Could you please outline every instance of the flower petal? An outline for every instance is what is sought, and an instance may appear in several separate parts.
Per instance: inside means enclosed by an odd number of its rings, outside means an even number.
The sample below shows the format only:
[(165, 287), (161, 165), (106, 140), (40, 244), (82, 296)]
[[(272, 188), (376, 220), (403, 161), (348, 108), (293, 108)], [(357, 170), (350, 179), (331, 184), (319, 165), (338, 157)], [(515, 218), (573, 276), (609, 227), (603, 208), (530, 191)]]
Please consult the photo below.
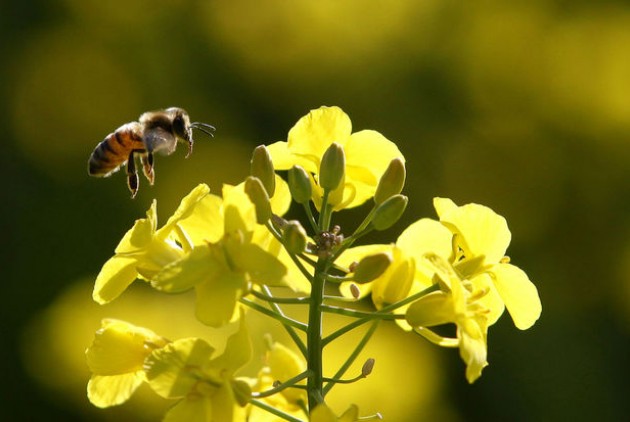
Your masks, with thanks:
[(105, 376), (93, 375), (88, 382), (87, 393), (89, 401), (94, 405), (100, 408), (104, 408), (121, 404), (128, 400), (144, 380), (144, 375), (143, 371), (137, 371), (135, 372), (112, 376)]
[(230, 233), (235, 231), (250, 232), (254, 230), (256, 226), (256, 211), (255, 207), (244, 190), (244, 182), (236, 186), (223, 185), (223, 205), (224, 227), (225, 233)]
[(308, 159), (297, 155), (293, 155), (289, 149), (287, 142), (280, 141), (266, 146), (272, 159), (275, 170), (288, 170), (295, 165), (298, 165), (304, 168), (308, 173), (316, 173), (318, 170), (318, 166), (319, 160), (316, 160), (312, 157)]
[(357, 406), (353, 404), (339, 417), (339, 422), (355, 422), (360, 419), (359, 418), (359, 410)]
[(216, 243), (221, 239), (224, 233), (224, 227), (222, 211), (223, 201), (218, 195), (208, 194), (201, 199), (196, 205), (191, 213), (177, 223), (186, 233), (194, 245), (199, 245), (207, 243), (205, 242)]
[(157, 203), (154, 199), (151, 206), (147, 213), (146, 212), (147, 218), (139, 219), (136, 220), (133, 227), (125, 234), (115, 250), (115, 254), (131, 254), (140, 250), (147, 246), (151, 242), (156, 231), (157, 223), (157, 210), (156, 212)]
[(154, 277), (151, 283), (153, 287), (159, 290), (171, 293), (176, 293), (185, 291), (199, 284), (216, 277), (223, 269), (223, 263), (215, 260), (210, 248), (206, 246), (200, 246), (187, 255), (182, 259), (167, 266)]
[(276, 186), (274, 195), (270, 198), (271, 206), (273, 213), (280, 216), (284, 215), (288, 211), (291, 204), (292, 200), (291, 194), (287, 183), (281, 177), (276, 175), (275, 178), (275, 186)]
[(198, 338), (184, 338), (173, 342), (160, 349), (155, 350), (146, 358), (144, 368), (149, 385), (159, 395), (165, 398), (177, 398), (186, 396), (199, 380), (199, 375), (194, 372), (205, 367), (215, 349), (203, 340)]
[(490, 270), (494, 284), (505, 305), (513, 320), (516, 327), (522, 330), (530, 328), (537, 320), (540, 316), (542, 309), (541, 302), (536, 287), (529, 279), (526, 273), (514, 265), (501, 263), (494, 266)]
[[(276, 381), (284, 382), (300, 374), (306, 370), (306, 363), (303, 358), (287, 347), (275, 341), (270, 350), (267, 354), (266, 361), (269, 368), (271, 377)], [(306, 390), (294, 388), (287, 388), (281, 392), (290, 403), (297, 404), (301, 400), (307, 402)]]
[(455, 338), (450, 338), (441, 336), (429, 329), (424, 327), (418, 327), (413, 330), (417, 333), (422, 336), (429, 341), (439, 346), (449, 348), (455, 348), (459, 347), (460, 343), (459, 339)]
[(143, 363), (147, 355), (151, 352), (151, 348), (164, 346), (166, 343), (164, 339), (146, 328), (138, 327), (124, 321), (112, 319), (102, 320), (102, 328), (98, 330), (92, 343), (86, 351), (86, 358), (88, 366), (94, 374), (108, 376), (134, 372), (142, 369)]
[[(394, 303), (404, 299), (408, 296), (414, 281), (416, 272), (414, 260), (407, 257), (396, 246), (393, 251), (393, 258), (391, 263), (383, 274), (372, 282), (372, 300), (378, 310), (386, 305)], [(400, 312), (406, 308), (399, 308)]]
[(238, 250), (238, 255), (232, 257), (237, 267), (247, 272), (252, 282), (259, 284), (265, 284), (271, 286), (287, 286), (285, 278), (287, 270), (283, 263), (276, 257), (255, 244), (243, 244)]
[(322, 403), (316, 406), (312, 411), (310, 415), (310, 422), (337, 422), (338, 420), (336, 416), (333, 412), (329, 407)]
[(209, 420), (215, 421), (238, 422), (245, 420), (244, 414), (240, 408), (236, 406), (236, 402), (231, 384), (226, 380), (214, 393), (211, 397), (212, 405), (213, 418)]
[(433, 201), (439, 211), (446, 211), (440, 214), (440, 221), (454, 233), (458, 236), (457, 240), (467, 257), (484, 255), (486, 264), (496, 264), (503, 258), (511, 240), (511, 235), (505, 219), (486, 206), (475, 204), (469, 204), (455, 208), (451, 206), (445, 206), (445, 202), (439, 198)]
[(448, 213), (456, 210), (457, 206), (454, 201), (448, 198), (435, 197), (433, 200), (433, 204), (435, 209), (437, 213), (440, 218)]
[(496, 323), (499, 318), (503, 313), (505, 309), (505, 305), (495, 286), (489, 273), (482, 273), (477, 275), (470, 280), (474, 287), (474, 291), (484, 290), (488, 292), (478, 300), (479, 304), (489, 312), (486, 315), (487, 321), (487, 325), (490, 326)]
[(413, 327), (428, 327), (446, 324), (455, 321), (453, 298), (451, 295), (441, 292), (433, 292), (412, 303), (407, 310), (406, 315), (406, 321)]
[(346, 176), (349, 181), (364, 184), (376, 188), (379, 180), (393, 159), (398, 158), (404, 159), (403, 155), (395, 144), (376, 131), (372, 130), (363, 130), (350, 135), (344, 147), (346, 158)]
[(92, 296), (94, 301), (100, 304), (105, 304), (115, 299), (138, 277), (138, 273), (136, 269), (137, 260), (133, 258), (114, 256), (107, 261), (103, 266), (96, 279)]
[(244, 318), (241, 318), (239, 322), (239, 327), (237, 331), (228, 338), (223, 354), (212, 360), (212, 366), (217, 368), (226, 369), (233, 373), (249, 362), (252, 356), (252, 349), (251, 338), (247, 329)]
[(212, 280), (195, 285), (196, 297), (196, 308), (195, 313), (197, 318), (203, 323), (212, 327), (220, 327), (234, 320), (238, 317), (238, 313), (237, 300), (241, 297), (242, 291), (242, 286), (246, 285), (245, 275), (227, 272), (221, 274)]
[[(487, 345), (485, 332), (479, 332), (480, 335), (471, 336), (462, 330), (458, 330), (460, 339), (460, 355), (466, 364), (466, 377), (469, 383), (472, 383), (481, 376), (482, 369), (488, 365), (487, 358)], [(481, 326), (477, 328), (481, 330)]]
[(291, 153), (305, 157), (313, 158), (317, 164), (327, 149), (334, 141), (343, 145), (351, 133), (352, 127), (350, 119), (340, 108), (335, 106), (329, 107), (324, 106), (311, 111), (305, 116), (300, 119), (290, 130), (288, 136), (288, 147)]
[(212, 401), (210, 397), (203, 395), (192, 395), (180, 401), (170, 408), (164, 417), (163, 422), (206, 422), (220, 419), (214, 419)]
[(205, 184), (200, 184), (192, 190), (188, 195), (183, 198), (175, 212), (169, 219), (165, 225), (157, 231), (156, 236), (157, 236), (163, 239), (172, 231), (174, 225), (178, 223), (181, 220), (185, 219), (193, 214), (198, 204), (203, 198), (209, 194), (210, 188)]
[[(283, 285), (285, 285), (295, 292), (310, 293), (310, 283), (295, 264), (286, 250), (278, 240), (262, 225), (258, 225), (252, 238), (252, 243), (260, 246), (266, 251), (277, 258), (284, 266), (287, 272), (284, 278)], [(303, 260), (298, 259), (304, 264)]]
[(452, 256), (452, 233), (439, 222), (428, 218), (423, 218), (413, 223), (404, 230), (398, 238), (395, 245), (407, 255), (415, 259), (416, 263), (416, 279), (423, 282), (423, 284), (429, 286), (432, 282), (432, 278), (435, 271), (433, 266), (425, 257), (428, 253), (436, 255), (447, 261)]

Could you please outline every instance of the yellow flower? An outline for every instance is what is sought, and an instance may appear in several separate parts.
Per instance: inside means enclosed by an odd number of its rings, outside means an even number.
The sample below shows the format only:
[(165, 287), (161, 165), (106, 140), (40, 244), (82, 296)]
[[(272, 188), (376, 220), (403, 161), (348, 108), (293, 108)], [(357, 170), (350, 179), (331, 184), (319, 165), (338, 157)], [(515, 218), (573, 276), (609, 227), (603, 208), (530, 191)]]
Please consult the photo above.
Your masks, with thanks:
[(518, 329), (522, 330), (530, 328), (540, 316), (542, 308), (537, 289), (525, 272), (510, 263), (505, 253), (512, 237), (505, 219), (487, 207), (476, 204), (457, 206), (452, 200), (444, 198), (434, 198), (434, 205), (440, 218), (440, 222), (453, 233), (453, 249), (452, 262), (462, 278), (468, 279), (475, 284), (485, 284), (490, 280), (492, 290), (486, 299), (495, 302), (490, 308), (495, 311), (489, 322), (494, 323), (501, 313), (496, 310), (503, 302)]
[(179, 221), (179, 225), (195, 247), (192, 251), (166, 267), (153, 278), (152, 286), (167, 292), (179, 292), (194, 288), (196, 292), (196, 315), (199, 320), (208, 325), (218, 327), (236, 319), (239, 314), (238, 300), (249, 291), (251, 283), (275, 286), (287, 286), (286, 267), (276, 256), (253, 241), (257, 226), (255, 208), (241, 185), (235, 187), (225, 186), (223, 190), (223, 198), (213, 195), (203, 197), (188, 217)]
[[(259, 371), (258, 378), (254, 380), (253, 391), (262, 392), (272, 389), (276, 381), (284, 382), (306, 371), (306, 363), (304, 359), (285, 346), (275, 341), (266, 353), (265, 360), (265, 366)], [(280, 392), (259, 400), (287, 414), (300, 419), (304, 418), (303, 406), (307, 403), (306, 391), (302, 389), (286, 388)], [(248, 413), (248, 421), (255, 422), (278, 422), (284, 420), (256, 406), (250, 406)], [(304, 385), (304, 381), (299, 384)]]
[[(355, 422), (359, 420), (359, 413), (357, 405), (351, 405), (341, 416), (337, 417), (329, 407), (324, 404), (319, 404), (311, 413), (310, 418), (310, 422)], [(364, 420), (380, 420), (381, 418), (373, 417), (375, 418), (363, 419)]]
[(196, 338), (189, 338), (177, 340), (160, 349), (154, 351), (146, 358), (144, 367), (148, 384), (157, 393), (164, 398), (179, 399), (178, 403), (167, 412), (164, 421), (223, 421), (227, 422), (244, 420), (244, 409), (240, 406), (237, 390), (241, 389), (241, 385), (234, 377), (234, 373), (251, 359), (251, 345), (245, 325), (241, 321), (238, 331), (229, 338), (224, 353), (214, 358), (215, 349), (203, 340)]
[[(479, 301), (490, 291), (487, 285), (485, 289), (476, 290), (476, 286), (466, 280), (461, 280), (450, 264), (436, 255), (428, 255), (428, 261), (435, 265), (435, 272), (443, 283), (443, 291), (434, 292), (422, 297), (409, 306), (406, 315), (407, 322), (420, 334), (434, 343), (444, 347), (459, 347), (460, 354), (466, 365), (466, 378), (471, 383), (481, 376), (481, 371), (487, 364), (487, 338), (488, 318), (489, 310)], [(449, 338), (443, 337), (425, 327), (454, 323), (457, 327), (456, 338)]]
[[(280, 343), (275, 342), (267, 353), (266, 360), (266, 365), (269, 370), (269, 374), (274, 381), (284, 382), (293, 377), (299, 375), (306, 370), (306, 363), (303, 358), (295, 353), (290, 349)], [(299, 389), (289, 388), (282, 391), (281, 394), (293, 405), (298, 406), (299, 402), (306, 403), (307, 399), (305, 390)]]
[(88, 398), (96, 407), (107, 407), (120, 404), (126, 401), (145, 379), (143, 368), (145, 358), (154, 350), (166, 346), (167, 341), (150, 330), (136, 326), (120, 320), (108, 319), (102, 321), (102, 327), (97, 331), (93, 342), (86, 351), (86, 356), (88, 365), (93, 374), (88, 384)]
[(353, 133), (350, 118), (338, 107), (322, 107), (301, 118), (289, 132), (287, 142), (277, 142), (267, 147), (277, 170), (287, 170), (297, 164), (313, 176), (313, 202), (320, 208), (323, 191), (317, 183), (319, 175), (322, 157), (333, 142), (338, 144), (343, 148), (345, 155), (345, 178), (337, 189), (331, 194), (330, 199), (336, 210), (358, 206), (373, 196), (380, 178), (394, 158), (404, 159), (396, 145), (374, 130), (364, 130)]
[[(449, 256), (451, 251), (451, 233), (437, 221), (429, 219), (421, 219), (407, 228), (398, 238), (395, 245), (370, 245), (351, 248), (340, 257), (339, 261), (340, 265), (348, 265), (352, 262), (358, 262), (363, 257), (382, 252), (387, 253), (391, 259), (391, 263), (384, 273), (371, 282), (357, 285), (361, 298), (371, 292), (373, 303), (377, 309), (402, 300), (431, 286), (434, 282), (433, 277), (435, 270), (431, 264), (426, 260), (425, 255), (430, 254), (444, 255)], [(352, 297), (350, 290), (350, 282), (344, 282), (340, 287), (342, 294), (347, 297)], [(403, 306), (393, 312), (403, 314), (408, 306)], [(403, 321), (398, 321), (401, 328), (410, 329)]]
[(93, 293), (93, 299), (100, 304), (105, 304), (118, 297), (136, 278), (140, 277), (149, 281), (167, 265), (180, 259), (185, 255), (185, 247), (189, 246), (189, 241), (179, 228), (178, 224), (183, 219), (187, 218), (199, 201), (208, 194), (209, 189), (206, 185), (201, 184), (185, 197), (176, 211), (162, 228), (157, 229), (157, 218), (156, 203), (155, 199), (147, 213), (147, 218), (137, 220), (132, 228), (125, 235), (115, 250), (115, 255), (106, 262), (97, 277)]

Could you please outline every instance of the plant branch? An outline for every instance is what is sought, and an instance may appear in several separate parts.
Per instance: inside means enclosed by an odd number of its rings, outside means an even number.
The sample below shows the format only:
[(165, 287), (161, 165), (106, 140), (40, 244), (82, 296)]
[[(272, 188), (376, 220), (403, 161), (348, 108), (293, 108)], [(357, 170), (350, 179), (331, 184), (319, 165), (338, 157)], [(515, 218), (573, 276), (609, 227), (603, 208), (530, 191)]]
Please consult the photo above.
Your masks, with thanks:
[(264, 301), (272, 303), (285, 304), (296, 304), (294, 305), (303, 304), (308, 304), (311, 298), (307, 297), (293, 297), (295, 298), (287, 297), (273, 297), (275, 296), (265, 294), (255, 290), (250, 290), (250, 293), (257, 298)]
[(273, 310), (266, 308), (259, 304), (249, 299), (245, 298), (241, 298), (239, 301), (245, 305), (275, 319), (284, 325), (292, 327), (298, 329), (302, 331), (307, 332), (307, 325), (299, 321), (290, 318), (278, 313)]
[[(306, 346), (302, 340), (292, 327), (282, 324), (285, 329), (296, 345), (300, 350), (302, 354), (306, 359), (307, 356), (307, 350)], [(271, 303), (269, 304), (274, 311), (282, 317), (287, 318), (283, 311), (278, 304)], [(271, 292), (268, 286), (264, 285), (263, 284), (263, 288), (268, 296), (271, 296)]]
[(272, 414), (290, 422), (303, 422), (302, 420), (289, 415), (282, 411), (274, 407), (256, 399), (253, 399), (249, 401), (251, 404), (267, 411)]
[[(411, 296), (393, 304), (389, 305), (374, 313), (375, 314), (387, 314), (392, 311), (412, 302), (432, 292), (439, 290), (439, 284), (435, 284)], [(329, 335), (323, 339), (323, 345), (325, 346), (347, 332), (364, 324), (375, 319), (373, 318), (364, 317), (345, 326)]]
[[(365, 334), (353, 352), (348, 358), (344, 364), (342, 365), (333, 378), (337, 379), (342, 377), (348, 369), (356, 359), (363, 349), (375, 331), (379, 324), (379, 321), (374, 321), (372, 325)], [(334, 381), (332, 381), (327, 383), (323, 390), (325, 396), (331, 389), (334, 385)]]
[(306, 371), (294, 377), (293, 377), (286, 381), (273, 388), (263, 392), (257, 393), (252, 393), (252, 397), (255, 399), (265, 398), (273, 395), (287, 388), (294, 387), (297, 383), (306, 378), (310, 375), (309, 371)]

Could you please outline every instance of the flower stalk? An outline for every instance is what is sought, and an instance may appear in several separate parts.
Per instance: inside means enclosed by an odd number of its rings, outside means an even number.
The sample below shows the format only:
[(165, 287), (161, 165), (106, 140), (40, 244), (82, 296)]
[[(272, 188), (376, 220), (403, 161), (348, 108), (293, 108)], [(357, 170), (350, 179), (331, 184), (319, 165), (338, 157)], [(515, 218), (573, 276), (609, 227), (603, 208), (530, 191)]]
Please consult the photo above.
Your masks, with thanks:
[[(233, 327), (221, 354), (216, 352), (214, 341), (194, 337), (170, 340), (148, 329), (117, 320), (105, 320), (86, 353), (92, 376), (88, 384), (88, 399), (99, 408), (122, 404), (145, 382), (157, 395), (174, 402), (164, 419), (171, 421), (195, 420), (237, 422), (268, 421), (270, 416), (292, 422), (351, 422), (381, 419), (380, 413), (361, 417), (353, 404), (338, 417), (326, 404), (326, 397), (336, 385), (363, 381), (374, 369), (375, 359), (366, 359), (359, 375), (345, 378), (346, 372), (361, 356), (380, 324), (390, 322), (440, 347), (459, 349), (468, 382), (475, 382), (488, 364), (487, 332), (507, 308), (517, 328), (529, 329), (542, 313), (536, 286), (505, 256), (511, 237), (504, 218), (478, 203), (459, 206), (448, 198), (434, 198), (438, 220), (422, 217), (404, 229), (394, 243), (358, 245), (366, 234), (387, 230), (399, 222), (409, 200), (402, 192), (406, 178), (405, 160), (395, 144), (374, 130), (353, 131), (349, 117), (339, 107), (321, 107), (304, 116), (289, 132), (287, 140), (256, 148), (251, 158), (251, 175), (237, 186), (225, 185), (219, 196), (202, 183), (189, 194), (161, 228), (157, 221), (157, 200), (153, 202), (144, 219), (138, 219), (116, 247), (114, 256), (105, 263), (94, 284), (93, 299), (102, 305), (116, 299), (135, 280), (146, 282), (160, 293), (194, 292), (196, 300), (192, 314), (201, 322), (213, 328)], [(252, 311), (283, 327), (293, 343), (290, 347), (266, 337), (264, 356), (256, 356), (244, 314)], [(359, 343), (353, 344), (332, 377), (324, 358), (324, 349), (336, 340), (369, 323)], [(361, 205), (372, 200), (372, 208), (347, 238), (333, 219), (338, 212)], [(350, 320), (324, 337), (324, 314)], [(256, 377), (239, 377), (240, 369), (253, 359), (263, 363)], [(304, 208), (307, 222), (283, 218), (293, 202)], [(445, 338), (431, 327), (448, 324), (455, 326), (455, 335)], [(295, 317), (284, 308), (307, 308), (307, 316)], [(357, 301), (370, 299), (373, 309), (357, 306)], [(288, 169), (288, 184), (275, 172)]]
[(325, 257), (321, 258), (316, 263), (311, 290), (311, 299), (309, 308), (307, 340), (307, 367), (310, 373), (307, 384), (308, 403), (309, 409), (313, 409), (318, 405), (324, 402), (323, 379), (323, 351), (324, 345), (322, 339), (322, 319), (323, 313), (322, 309), (323, 303), (326, 274), (329, 267), (329, 260)]

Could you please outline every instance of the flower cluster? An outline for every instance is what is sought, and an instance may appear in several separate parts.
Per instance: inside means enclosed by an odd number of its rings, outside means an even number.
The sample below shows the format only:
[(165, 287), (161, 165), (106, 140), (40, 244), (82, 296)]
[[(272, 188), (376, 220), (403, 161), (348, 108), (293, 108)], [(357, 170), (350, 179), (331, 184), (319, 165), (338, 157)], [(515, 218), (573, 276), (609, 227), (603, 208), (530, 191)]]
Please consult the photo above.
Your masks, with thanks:
[[(145, 216), (127, 232), (97, 277), (92, 298), (102, 304), (115, 300), (137, 278), (164, 294), (195, 290), (195, 317), (210, 327), (238, 326), (222, 354), (217, 355), (211, 343), (199, 338), (168, 340), (146, 329), (121, 321), (105, 319), (86, 355), (93, 375), (88, 385), (89, 400), (99, 408), (124, 403), (141, 383), (147, 383), (159, 396), (177, 401), (166, 416), (167, 420), (231, 421), (306, 420), (321, 422), (359, 420), (359, 409), (352, 405), (338, 417), (326, 404), (326, 396), (336, 384), (354, 382), (369, 376), (375, 361), (369, 358), (358, 376), (346, 378), (347, 370), (382, 320), (394, 321), (404, 330), (444, 347), (459, 348), (469, 383), (478, 379), (487, 363), (487, 331), (507, 309), (517, 329), (531, 328), (542, 311), (536, 287), (505, 254), (512, 237), (504, 218), (482, 204), (457, 205), (450, 199), (434, 198), (438, 219), (423, 218), (409, 225), (392, 244), (355, 245), (365, 234), (386, 229), (398, 221), (407, 206), (407, 197), (401, 194), (406, 177), (405, 160), (395, 144), (374, 130), (353, 131), (349, 118), (339, 107), (322, 107), (301, 118), (289, 132), (287, 140), (256, 148), (252, 157), (250, 177), (237, 186), (224, 186), (221, 196), (215, 195), (203, 183), (190, 192), (164, 226), (158, 228), (155, 200)], [(237, 373), (252, 357), (250, 338), (243, 315), (251, 310), (262, 313), (282, 323), (294, 342), (298, 353), (271, 339), (258, 376), (247, 378)], [(321, 354), (325, 346), (360, 325), (373, 324), (344, 364), (331, 377)], [(332, 223), (335, 213), (370, 202), (372, 207), (363, 221), (348, 233)], [(343, 314), (353, 321), (322, 338), (323, 313)], [(285, 304), (307, 306), (308, 321), (289, 318), (282, 309)], [(292, 201), (303, 207), (306, 223), (283, 218)], [(358, 310), (353, 304), (369, 296), (375, 308), (371, 311)], [(433, 327), (445, 325), (456, 327), (452, 337), (441, 336)], [(277, 175), (275, 170), (286, 170), (287, 181)], [(328, 295), (330, 288), (337, 288), (337, 296)], [(381, 418), (376, 414), (360, 420)]]

